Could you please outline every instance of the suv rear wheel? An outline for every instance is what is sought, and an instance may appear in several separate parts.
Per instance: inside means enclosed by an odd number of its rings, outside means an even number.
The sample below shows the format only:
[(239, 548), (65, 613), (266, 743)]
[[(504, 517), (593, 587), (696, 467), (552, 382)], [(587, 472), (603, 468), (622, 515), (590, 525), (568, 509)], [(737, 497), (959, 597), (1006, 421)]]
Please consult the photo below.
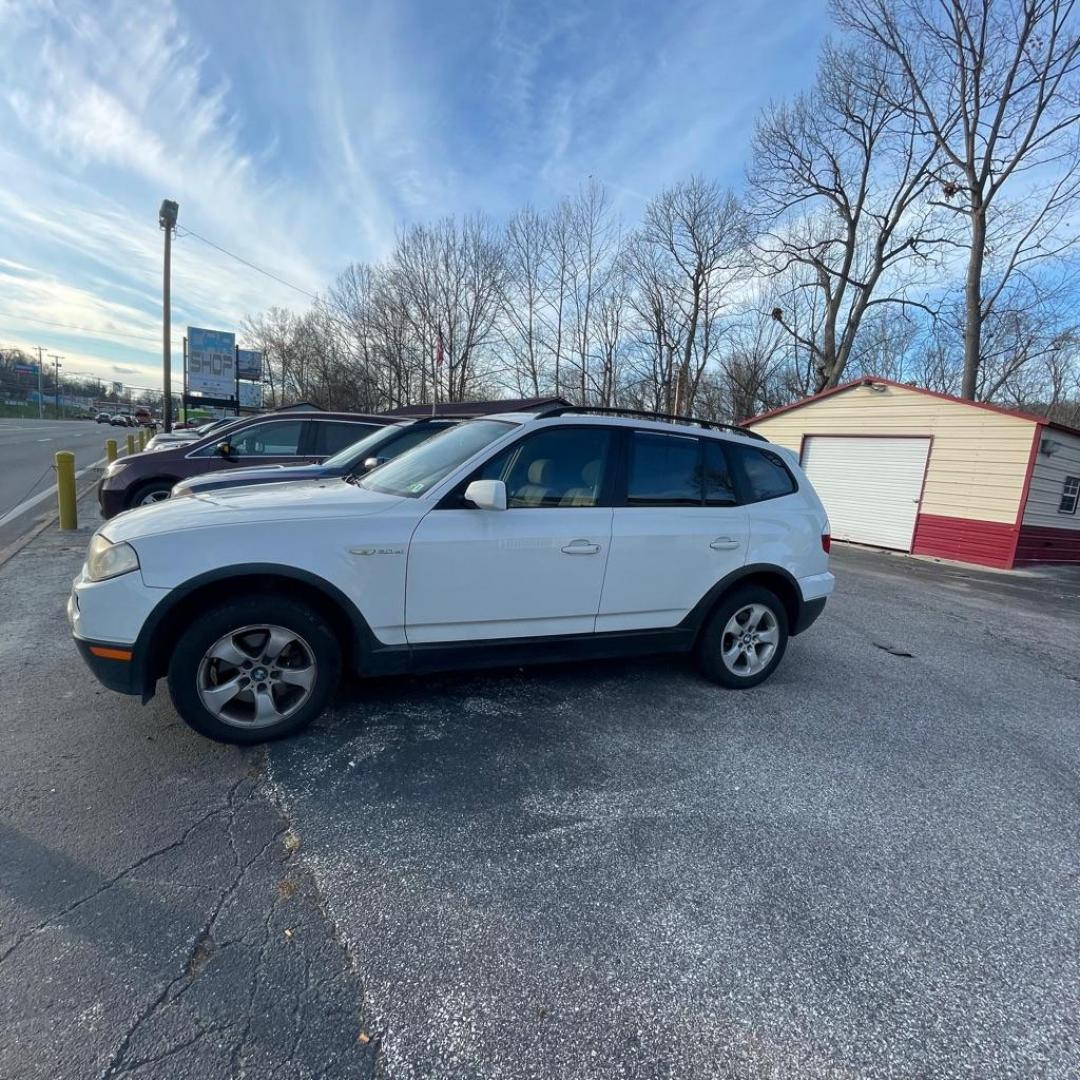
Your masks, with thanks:
[(729, 688), (747, 688), (758, 685), (770, 676), (782, 659), (788, 640), (788, 621), (785, 606), (775, 594), (762, 586), (745, 586), (735, 590), (721, 601), (714, 610), (702, 634), (697, 647), (698, 663), (707, 678)]
[(302, 729), (324, 710), (338, 685), (342, 653), (332, 629), (318, 613), (298, 602), (286, 599), (250, 597), (229, 601), (203, 614), (180, 635), (168, 668), (169, 689), (176, 708), (185, 721), (197, 731), (218, 741), (247, 744), (280, 738)]

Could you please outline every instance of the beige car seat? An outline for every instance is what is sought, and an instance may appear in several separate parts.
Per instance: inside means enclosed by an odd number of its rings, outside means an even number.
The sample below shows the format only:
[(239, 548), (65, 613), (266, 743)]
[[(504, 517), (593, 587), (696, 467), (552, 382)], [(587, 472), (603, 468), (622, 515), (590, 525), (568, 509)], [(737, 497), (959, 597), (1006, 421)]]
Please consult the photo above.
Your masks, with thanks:
[(527, 475), (527, 482), (511, 494), (512, 505), (519, 506), (539, 506), (550, 490), (553, 479), (553, 463), (551, 459), (536, 459), (530, 464)]
[(568, 489), (560, 500), (559, 506), (594, 506), (598, 500), (600, 479), (602, 471), (600, 458), (587, 462), (581, 471), (581, 485)]

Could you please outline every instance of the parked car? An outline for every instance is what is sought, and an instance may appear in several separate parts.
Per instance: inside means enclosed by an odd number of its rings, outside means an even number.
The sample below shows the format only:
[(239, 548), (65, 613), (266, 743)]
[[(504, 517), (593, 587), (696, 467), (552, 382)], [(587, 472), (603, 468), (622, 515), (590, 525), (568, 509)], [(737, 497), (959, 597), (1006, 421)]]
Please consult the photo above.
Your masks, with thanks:
[(400, 421), (378, 429), (318, 464), (296, 466), (274, 465), (243, 469), (233, 469), (181, 481), (172, 488), (171, 498), (204, 494), (229, 488), (302, 480), (357, 477), (402, 454), (443, 430), (459, 422), (461, 418), (439, 417)]
[(98, 485), (98, 499), (103, 516), (109, 518), (132, 507), (166, 500), (174, 484), (189, 477), (234, 467), (262, 464), (308, 464), (317, 463), (375, 429), (391, 422), (388, 418), (363, 414), (317, 413), (264, 415), (241, 419), (195, 440), (119, 458), (107, 466)]
[(189, 443), (206, 436), (212, 432), (220, 431), (247, 418), (230, 416), (228, 417), (203, 422), (194, 427), (174, 428), (172, 432), (162, 432), (153, 436), (147, 444), (146, 449), (158, 449), (162, 447), (183, 442)]
[(801, 633), (820, 615), (832, 587), (828, 517), (793, 454), (749, 433), (560, 407), (539, 415), (509, 414), (459, 423), (359, 479), (307, 481), (217, 492), (140, 509), (107, 523), (94, 536), (68, 605), (74, 639), (92, 671), (108, 688), (149, 698), (164, 676), (179, 714), (197, 731), (221, 741), (250, 743), (294, 733), (323, 712), (344, 669), (369, 675), (657, 652), (694, 652), (705, 675), (728, 688), (754, 687), (775, 672), (791, 635)]
[(98, 423), (111, 423), (111, 414), (103, 411), (97, 413), (94, 420)]
[(125, 415), (118, 413), (112, 415), (109, 422), (113, 426), (117, 426), (126, 427), (128, 423)]

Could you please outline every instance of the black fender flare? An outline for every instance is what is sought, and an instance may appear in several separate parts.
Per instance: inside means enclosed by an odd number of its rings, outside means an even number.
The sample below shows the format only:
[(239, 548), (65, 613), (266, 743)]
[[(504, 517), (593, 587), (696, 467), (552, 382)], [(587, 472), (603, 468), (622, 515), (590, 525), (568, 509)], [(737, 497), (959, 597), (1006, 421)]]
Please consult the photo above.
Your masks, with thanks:
[[(345, 620), (351, 633), (351, 641), (342, 643), (358, 668), (364, 658), (376, 652), (407, 651), (404, 646), (387, 646), (376, 637), (356, 604), (337, 586), (310, 571), (274, 563), (253, 563), (230, 564), (198, 575), (169, 590), (152, 610), (143, 623), (133, 649), (133, 662), (138, 668), (144, 702), (153, 694), (156, 681), (160, 674), (157, 658), (159, 632), (181, 605), (200, 590), (216, 583), (242, 584), (248, 579), (271, 577), (295, 582), (321, 594)], [(227, 597), (227, 590), (223, 589), (220, 596)]]
[(680, 625), (693, 631), (697, 634), (720, 599), (741, 582), (748, 579), (768, 576), (782, 579), (786, 587), (780, 599), (784, 601), (788, 616), (790, 634), (794, 635), (803, 629), (803, 612), (805, 604), (797, 579), (785, 568), (772, 564), (753, 563), (737, 568), (715, 583), (701, 598), (682, 621)]

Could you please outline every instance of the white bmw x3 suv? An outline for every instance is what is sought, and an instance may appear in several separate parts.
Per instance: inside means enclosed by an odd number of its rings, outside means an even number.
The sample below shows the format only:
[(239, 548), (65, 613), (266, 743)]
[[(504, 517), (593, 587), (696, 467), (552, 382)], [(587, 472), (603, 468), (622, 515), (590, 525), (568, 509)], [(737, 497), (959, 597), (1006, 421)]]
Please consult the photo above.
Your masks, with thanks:
[(789, 636), (803, 632), (820, 614), (832, 589), (828, 516), (793, 455), (750, 433), (704, 422), (561, 407), (542, 414), (506, 414), (462, 423), (356, 480), (319, 480), (218, 492), (134, 509), (110, 520), (94, 535), (67, 607), (73, 635), (85, 660), (105, 687), (149, 699), (164, 676), (179, 714), (195, 729), (215, 739), (246, 744), (287, 735), (309, 724), (330, 703), (343, 669), (363, 676), (693, 650), (705, 675), (726, 687), (749, 688), (769, 677), (783, 658)]

